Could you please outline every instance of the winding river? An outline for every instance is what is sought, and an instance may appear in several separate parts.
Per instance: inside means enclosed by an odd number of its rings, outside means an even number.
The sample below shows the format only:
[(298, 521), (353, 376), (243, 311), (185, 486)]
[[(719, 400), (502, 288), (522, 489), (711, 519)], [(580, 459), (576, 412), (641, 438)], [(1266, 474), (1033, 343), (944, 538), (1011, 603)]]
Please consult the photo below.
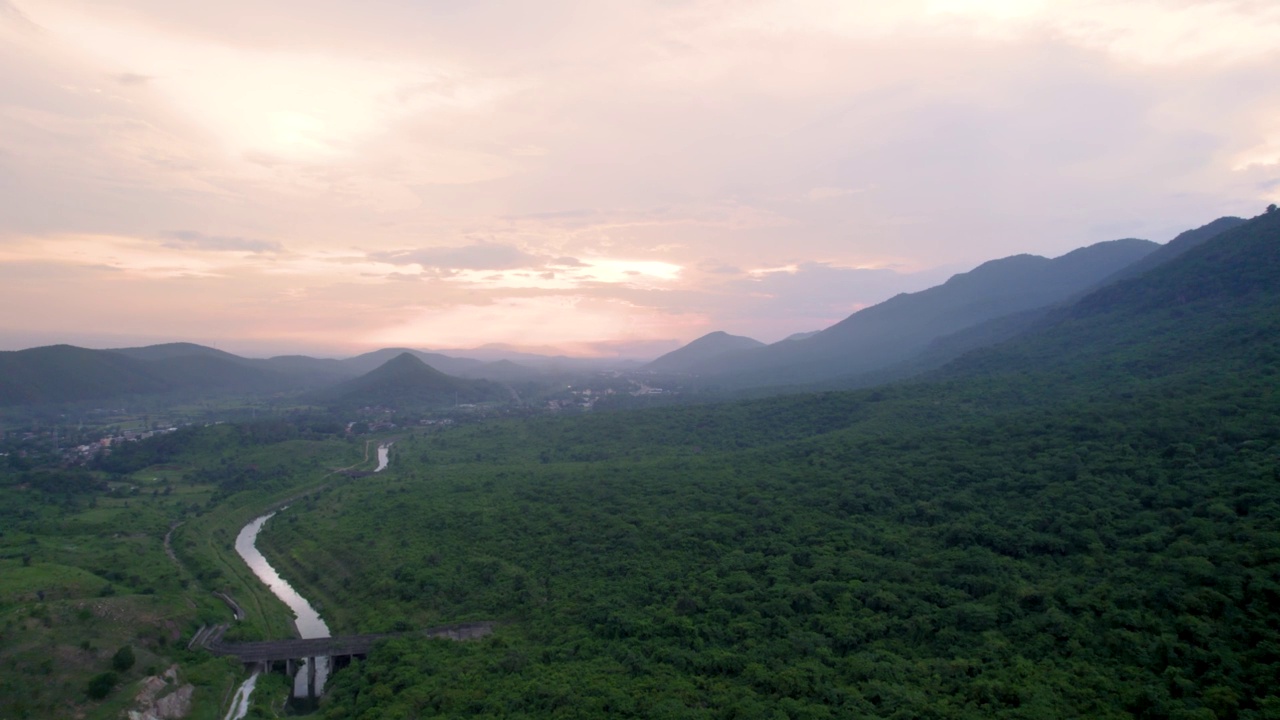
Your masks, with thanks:
[[(300, 638), (309, 639), (330, 637), (330, 630), (315, 608), (278, 574), (256, 547), (256, 540), (266, 522), (278, 512), (285, 510), (286, 506), (277, 511), (270, 512), (255, 519), (242, 528), (236, 539), (235, 550), (254, 573), (295, 615), (295, 627)], [(241, 720), (247, 713), (251, 694), (256, 684), (258, 674), (256, 670), (237, 690), (225, 720)], [(328, 675), (328, 658), (316, 658), (315, 690), (318, 694), (324, 686)], [(304, 663), (294, 677), (294, 696), (305, 697), (308, 693), (307, 683), (308, 673)], [(378, 462), (375, 472), (383, 471), (388, 466), (390, 442), (378, 446)]]

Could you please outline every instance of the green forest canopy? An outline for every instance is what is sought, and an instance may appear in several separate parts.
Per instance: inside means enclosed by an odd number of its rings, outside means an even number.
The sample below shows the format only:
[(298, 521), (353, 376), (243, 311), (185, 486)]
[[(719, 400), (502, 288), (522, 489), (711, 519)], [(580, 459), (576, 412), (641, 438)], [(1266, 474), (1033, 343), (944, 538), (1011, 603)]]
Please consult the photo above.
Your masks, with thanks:
[(291, 575), (323, 602), (339, 631), (372, 631), (469, 619), (497, 619), (504, 624), (492, 639), (467, 645), (400, 638), (338, 676), (323, 711), (331, 718), (446, 716), (631, 717), (1276, 717), (1280, 664), (1280, 415), (1276, 414), (1277, 222), (1256, 220), (1167, 267), (1093, 296), (1018, 341), (965, 359), (927, 382), (856, 393), (795, 396), (735, 404), (483, 425), (400, 440), (390, 472), (339, 488), (270, 524), (263, 539)]

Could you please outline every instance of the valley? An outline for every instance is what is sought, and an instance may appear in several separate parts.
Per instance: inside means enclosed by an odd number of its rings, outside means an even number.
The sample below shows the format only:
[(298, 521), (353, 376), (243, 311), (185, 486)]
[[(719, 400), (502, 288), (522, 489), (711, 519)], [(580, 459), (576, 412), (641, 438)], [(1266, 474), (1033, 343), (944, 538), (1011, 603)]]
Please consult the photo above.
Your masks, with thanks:
[[(447, 375), (418, 354), (390, 351), (374, 366), (331, 384), (225, 403), (226, 416), (189, 417), (137, 412), (87, 423), (60, 401), (29, 406), (7, 438), (0, 484), (0, 716), (113, 718), (134, 706), (137, 682), (175, 667), (172, 688), (191, 687), (191, 718), (223, 717), (246, 670), (188, 644), (201, 627), (231, 621), (223, 592), (246, 610), (226, 638), (259, 641), (294, 636), (292, 615), (235, 554), (235, 538), (247, 522), (287, 503), (257, 537), (262, 554), (318, 611), (334, 634), (389, 633), (471, 621), (496, 621), (491, 635), (461, 643), (412, 635), (390, 639), (333, 676), (313, 716), (326, 718), (497, 717), (1184, 717), (1265, 718), (1276, 714), (1280, 519), (1280, 213), (1200, 232), (1174, 251), (1124, 244), (1126, 262), (1100, 263), (1001, 315), (985, 309), (903, 341), (887, 365), (873, 365), (886, 344), (834, 371), (836, 341), (815, 336), (767, 346), (716, 336), (656, 366), (517, 380)], [(247, 717), (286, 715), (287, 680), (264, 673), (250, 698)], [(61, 443), (145, 432), (89, 458), (68, 458)], [(773, 361), (803, 342), (827, 349), (756, 386)], [(904, 297), (843, 326), (871, 334), (875, 319), (928, 297)], [(155, 369), (108, 359), (136, 379)], [(710, 363), (738, 368), (724, 374), (694, 369)], [(874, 373), (897, 375), (895, 383), (869, 383)], [(125, 647), (137, 662), (112, 664)]]

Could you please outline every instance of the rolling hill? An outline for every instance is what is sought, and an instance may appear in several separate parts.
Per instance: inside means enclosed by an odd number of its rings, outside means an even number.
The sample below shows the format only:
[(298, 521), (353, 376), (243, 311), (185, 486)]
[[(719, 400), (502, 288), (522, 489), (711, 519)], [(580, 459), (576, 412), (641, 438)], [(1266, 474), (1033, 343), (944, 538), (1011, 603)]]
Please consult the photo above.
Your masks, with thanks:
[(241, 357), (225, 351), (189, 342), (174, 342), (147, 346), (112, 349), (108, 351), (140, 360), (150, 362), (195, 357), (210, 357), (248, 366), (254, 365), (257, 361)]
[(172, 385), (145, 362), (128, 356), (67, 345), (55, 345), (18, 351), (0, 352), (0, 406), (9, 406), (92, 401), (131, 395), (150, 394), (172, 390)]
[(0, 353), (0, 406), (17, 406), (97, 402), (123, 398), (180, 394), (187, 396), (206, 396), (230, 393), (265, 393), (297, 388), (300, 384), (292, 375), (277, 371), (267, 361), (246, 359), (214, 349), (187, 343), (177, 343), (149, 348), (132, 348), (121, 351), (88, 349), (67, 345), (59, 345)]

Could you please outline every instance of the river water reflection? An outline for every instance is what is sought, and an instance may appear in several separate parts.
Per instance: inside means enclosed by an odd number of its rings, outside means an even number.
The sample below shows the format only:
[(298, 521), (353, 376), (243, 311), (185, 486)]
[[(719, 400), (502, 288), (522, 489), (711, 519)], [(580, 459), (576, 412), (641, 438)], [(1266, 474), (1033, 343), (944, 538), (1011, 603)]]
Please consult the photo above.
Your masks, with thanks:
[[(264, 524), (277, 513), (273, 512), (257, 518), (245, 526), (237, 537), (235, 545), (236, 551), (259, 579), (295, 613), (295, 623), (299, 636), (304, 639), (325, 638), (330, 636), (330, 630), (313, 606), (284, 580), (256, 548), (256, 539)], [(317, 695), (323, 687), (328, 673), (328, 660), (322, 657), (317, 659), (315, 687)], [(304, 698), (307, 694), (307, 671), (304, 665), (294, 680), (294, 695)]]
[[(312, 605), (287, 583), (256, 548), (256, 540), (265, 523), (277, 513), (272, 512), (257, 518), (242, 528), (236, 539), (235, 550), (258, 578), (293, 611), (296, 617), (295, 625), (301, 639), (330, 638), (330, 629)], [(244, 683), (237, 695), (237, 699), (227, 716), (227, 720), (238, 720), (246, 714), (248, 707), (248, 698), (258, 677), (256, 673)], [(325, 684), (329, 670), (327, 657), (316, 658), (315, 693), (319, 695)], [(294, 679), (294, 697), (308, 697), (308, 668), (303, 664)], [(375, 472), (383, 471), (388, 466), (390, 443), (378, 446), (378, 462)]]

